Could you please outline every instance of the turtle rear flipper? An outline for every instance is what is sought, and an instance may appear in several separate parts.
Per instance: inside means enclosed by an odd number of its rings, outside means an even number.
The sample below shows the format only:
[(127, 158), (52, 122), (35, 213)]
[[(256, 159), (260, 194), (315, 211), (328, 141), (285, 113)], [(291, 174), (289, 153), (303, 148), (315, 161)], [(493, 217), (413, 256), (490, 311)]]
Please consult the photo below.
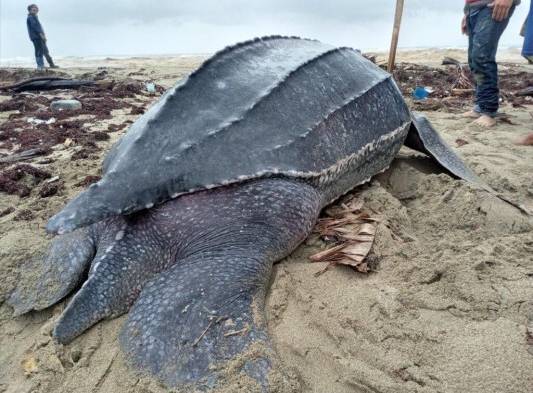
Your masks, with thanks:
[(426, 117), (416, 113), (412, 113), (412, 124), (404, 144), (408, 147), (423, 153), (431, 157), (442, 167), (453, 176), (467, 181), (476, 187), (484, 190), (518, 209), (524, 214), (531, 216), (533, 212), (508, 196), (498, 192), (493, 189), (476, 175), (454, 151), (440, 136)]
[(444, 140), (440, 136), (426, 117), (416, 113), (412, 113), (412, 124), (405, 142), (406, 146), (423, 153), (431, 157), (442, 167), (454, 176), (460, 178), (488, 191), (492, 191), (476, 174), (472, 172), (464, 162)]
[[(186, 391), (207, 390), (215, 387), (232, 386), (231, 378), (237, 376), (255, 386), (251, 391), (264, 391), (287, 380), (278, 373), (264, 318), (264, 306), (266, 287), (270, 277), (272, 264), (287, 255), (310, 234), (320, 209), (320, 197), (312, 187), (302, 183), (278, 179), (267, 179), (243, 186), (197, 196), (194, 205), (210, 206), (198, 219), (205, 218), (207, 227), (198, 234), (190, 235), (194, 240), (181, 252), (185, 254), (169, 269), (161, 273), (145, 285), (130, 312), (121, 336), (121, 345), (128, 359), (135, 368), (153, 375), (169, 386), (178, 386)], [(226, 200), (235, 201), (231, 205)]]
[(268, 280), (270, 267), (265, 264), (258, 265), (256, 259), (250, 256), (237, 256), (228, 258), (212, 257), (186, 259), (146, 285), (131, 311), (121, 336), (121, 345), (133, 366), (141, 371), (146, 371), (156, 376), (169, 386), (175, 386), (206, 389), (223, 384), (224, 372), (232, 368), (243, 372), (265, 388), (272, 363), (272, 352), (263, 316), (265, 284)]
[(9, 298), (8, 302), (14, 309), (14, 316), (22, 315), (32, 310), (42, 310), (56, 303), (65, 297), (79, 285), (88, 269), (96, 250), (95, 243), (91, 233), (91, 228), (82, 228), (75, 231), (54, 239), (44, 256), (34, 258), (23, 267), (23, 279), (19, 280), (19, 284)]

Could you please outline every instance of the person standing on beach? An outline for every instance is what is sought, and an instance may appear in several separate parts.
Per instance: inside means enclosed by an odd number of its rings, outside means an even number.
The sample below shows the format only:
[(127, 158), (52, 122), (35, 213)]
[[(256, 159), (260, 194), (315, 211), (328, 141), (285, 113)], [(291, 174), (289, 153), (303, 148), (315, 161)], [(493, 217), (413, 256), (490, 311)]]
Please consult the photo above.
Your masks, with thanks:
[(524, 37), (524, 42), (522, 51), (522, 55), (528, 60), (529, 64), (533, 64), (533, 1), (531, 1), (530, 8), (527, 18), (522, 29), (521, 35)]
[(462, 33), (468, 35), (469, 40), (468, 51), (468, 60), (475, 82), (475, 105), (473, 109), (465, 113), (464, 117), (476, 119), (474, 123), (484, 127), (493, 127), (496, 123), (496, 117), (499, 107), (498, 71), (496, 60), (496, 54), (499, 40), (507, 25), (515, 7), (519, 4), (521, 0), (465, 0), (466, 4), (464, 8), (465, 15), (462, 22)]
[[(524, 24), (521, 35), (525, 36), (524, 37), (524, 43), (523, 47), (522, 54), (528, 61), (531, 64), (533, 64), (533, 1), (531, 1), (530, 8), (526, 21)], [(533, 133), (530, 133), (516, 143), (516, 144), (521, 145), (526, 145), (533, 146)]]
[(33, 42), (37, 67), (40, 71), (44, 69), (44, 61), (43, 56), (45, 57), (48, 63), (51, 68), (59, 68), (54, 63), (49, 53), (47, 45), (47, 39), (37, 15), (40, 10), (36, 4), (32, 4), (27, 7), (28, 12), (27, 21), (27, 27), (30, 40)]

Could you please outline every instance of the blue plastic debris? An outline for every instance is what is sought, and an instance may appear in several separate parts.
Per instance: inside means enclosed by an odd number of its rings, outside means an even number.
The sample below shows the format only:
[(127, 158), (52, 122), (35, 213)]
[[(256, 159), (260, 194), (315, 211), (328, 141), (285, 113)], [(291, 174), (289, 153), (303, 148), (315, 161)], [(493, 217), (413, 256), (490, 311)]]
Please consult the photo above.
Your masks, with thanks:
[(430, 93), (425, 87), (417, 86), (414, 90), (412, 94), (413, 98), (416, 100), (423, 100), (427, 99)]

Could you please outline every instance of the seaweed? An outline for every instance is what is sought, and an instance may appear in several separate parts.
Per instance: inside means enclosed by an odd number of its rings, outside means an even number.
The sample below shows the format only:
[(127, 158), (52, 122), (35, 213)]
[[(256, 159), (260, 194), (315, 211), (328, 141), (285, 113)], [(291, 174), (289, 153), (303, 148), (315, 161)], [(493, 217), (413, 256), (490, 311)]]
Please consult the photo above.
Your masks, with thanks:
[(35, 216), (33, 212), (29, 210), (25, 209), (19, 211), (18, 212), (13, 218), (14, 221), (29, 221), (35, 218)]
[[(31, 193), (31, 189), (42, 182), (43, 180), (51, 177), (51, 173), (27, 164), (19, 164), (12, 168), (7, 169), (0, 172), (0, 192), (4, 192), (8, 194), (17, 195), (20, 197), (26, 197)], [(29, 177), (29, 181), (24, 181)]]
[(75, 184), (75, 187), (86, 187), (94, 183), (98, 182), (101, 178), (100, 176), (92, 175), (87, 175), (83, 180)]
[(40, 197), (44, 198), (49, 197), (55, 195), (64, 188), (64, 184), (63, 182), (55, 181), (57, 182), (46, 183), (42, 186), (39, 192)]

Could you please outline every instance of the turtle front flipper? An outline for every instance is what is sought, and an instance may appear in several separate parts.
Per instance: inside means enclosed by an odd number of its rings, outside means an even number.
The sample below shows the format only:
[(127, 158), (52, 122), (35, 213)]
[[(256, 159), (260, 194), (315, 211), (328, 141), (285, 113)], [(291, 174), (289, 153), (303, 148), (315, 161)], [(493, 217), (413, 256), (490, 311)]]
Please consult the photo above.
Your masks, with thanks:
[(158, 228), (152, 221), (162, 221), (155, 208), (152, 212), (142, 212), (128, 218), (119, 217), (109, 219), (101, 223), (98, 232), (97, 250), (88, 273), (88, 277), (81, 288), (73, 297), (61, 315), (53, 331), (53, 336), (58, 342), (66, 344), (102, 319), (117, 317), (127, 312), (132, 304), (136, 299), (145, 283), (169, 266), (173, 261), (172, 255), (173, 248), (169, 247), (164, 237), (158, 235)]
[[(264, 305), (266, 286), (269, 281), (272, 264), (289, 253), (310, 233), (320, 209), (318, 194), (310, 186), (283, 180), (265, 180), (236, 188), (230, 192), (222, 191), (209, 203), (209, 195), (199, 196), (197, 203), (216, 207), (218, 217), (206, 223), (211, 226), (197, 238), (197, 243), (190, 246), (190, 253), (145, 286), (130, 312), (121, 336), (121, 345), (130, 363), (142, 372), (154, 375), (167, 385), (190, 391), (226, 388), (235, 392), (235, 378), (248, 387), (241, 391), (270, 391), (273, 385), (286, 387), (287, 379), (280, 374), (267, 332), (264, 317)], [(233, 200), (234, 204), (224, 204), (225, 194)]]
[(34, 258), (23, 267), (23, 276), (18, 285), (7, 301), (14, 309), (14, 315), (18, 316), (33, 310), (42, 310), (56, 303), (65, 297), (79, 285), (88, 269), (96, 249), (91, 227), (86, 227), (55, 238), (44, 255)]

